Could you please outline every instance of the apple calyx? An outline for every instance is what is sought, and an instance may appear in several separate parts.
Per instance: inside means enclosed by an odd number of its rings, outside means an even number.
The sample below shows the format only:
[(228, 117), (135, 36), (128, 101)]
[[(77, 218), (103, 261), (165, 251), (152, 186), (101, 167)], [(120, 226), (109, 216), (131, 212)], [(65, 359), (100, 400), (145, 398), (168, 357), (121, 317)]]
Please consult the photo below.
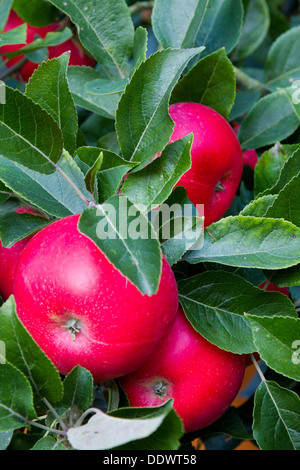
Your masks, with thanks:
[(68, 320), (66, 324), (61, 327), (68, 330), (68, 331), (71, 335), (73, 340), (75, 340), (78, 333), (80, 333), (81, 329), (81, 325), (79, 321), (79, 320), (72, 318)]
[(225, 189), (225, 187), (221, 182), (220, 180), (216, 185), (215, 188), (215, 192), (224, 191)]
[(163, 400), (163, 397), (167, 396), (168, 388), (168, 384), (162, 380), (161, 380), (157, 382), (156, 382), (153, 387), (153, 390), (156, 395)]

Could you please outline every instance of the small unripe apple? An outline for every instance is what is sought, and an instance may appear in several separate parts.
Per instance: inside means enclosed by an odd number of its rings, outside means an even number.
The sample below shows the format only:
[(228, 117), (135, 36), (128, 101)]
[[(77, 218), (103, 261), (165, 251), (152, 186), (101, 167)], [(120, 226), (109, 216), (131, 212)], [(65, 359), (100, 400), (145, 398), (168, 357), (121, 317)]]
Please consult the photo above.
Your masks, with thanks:
[(193, 141), (191, 151), (191, 168), (181, 177), (176, 186), (184, 186), (187, 191), (187, 196), (194, 205), (200, 204), (204, 205), (205, 227), (220, 219), (230, 206), (238, 189), (241, 180), (243, 169), (243, 162), (241, 146), (234, 131), (228, 122), (220, 114), (209, 107), (192, 102), (173, 103), (169, 108), (169, 114), (175, 125), (170, 142), (180, 139), (189, 133), (193, 133)]
[[(0, 295), (5, 302), (13, 292), (13, 287), (15, 268), (21, 254), (24, 248), (29, 241), (32, 237), (32, 235), (17, 242), (10, 248), (3, 247), (0, 241)], [(15, 210), (15, 212), (20, 213), (27, 213), (37, 215), (37, 212), (29, 206), (26, 206)]]
[(91, 239), (79, 232), (77, 226), (80, 215), (72, 215), (54, 222), (35, 235), (26, 246), (16, 267), (14, 287), (14, 294), (19, 318), (33, 338), (58, 369), (61, 374), (65, 375), (78, 364), (92, 372), (95, 381), (101, 382), (115, 378), (130, 372), (139, 367), (155, 349), (157, 343), (169, 330), (176, 315), (178, 304), (178, 295), (176, 281), (172, 270), (165, 257), (163, 257), (161, 277), (157, 293), (151, 296), (144, 295), (126, 278), (111, 263)]
[[(70, 56), (69, 65), (80, 65), (95, 66), (95, 60), (86, 54), (82, 46), (74, 39), (74, 37), (59, 45), (48, 47), (48, 58), (51, 59), (59, 56), (66, 51), (70, 51)], [(43, 39), (49, 32), (55, 32), (61, 27), (61, 23), (56, 23), (41, 27), (35, 27), (28, 24), (27, 27), (27, 45), (34, 41), (37, 35)], [(23, 80), (27, 82), (35, 70), (38, 68), (39, 64), (29, 61), (28, 60), (19, 72)], [(14, 10), (11, 10), (8, 20), (5, 27), (4, 32), (8, 31), (24, 23)], [(4, 46), (1, 50), (5, 57), (5, 52), (12, 52), (17, 50), (26, 45), (26, 44), (21, 44), (19, 45)], [(5, 66), (10, 67), (20, 61), (25, 56), (19, 56), (9, 60)]]
[(174, 398), (174, 408), (182, 420), (185, 432), (190, 432), (202, 429), (217, 420), (229, 407), (238, 393), (243, 381), (245, 368), (243, 356), (224, 351), (209, 342), (195, 330), (187, 319), (181, 307), (180, 307), (174, 323), (170, 332), (160, 343), (148, 361), (137, 370), (119, 379), (119, 383), (124, 390), (132, 407), (148, 407), (160, 405), (170, 398)]

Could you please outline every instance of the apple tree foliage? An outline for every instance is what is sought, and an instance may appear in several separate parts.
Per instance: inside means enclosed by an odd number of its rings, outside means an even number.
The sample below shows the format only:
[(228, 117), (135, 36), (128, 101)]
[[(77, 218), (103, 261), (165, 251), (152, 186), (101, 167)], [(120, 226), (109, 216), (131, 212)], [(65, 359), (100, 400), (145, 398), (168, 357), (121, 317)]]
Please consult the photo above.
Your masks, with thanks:
[[(117, 382), (94, 384), (90, 372), (78, 366), (63, 379), (18, 320), (13, 297), (1, 306), (0, 339), (5, 345), (5, 358), (0, 356), (0, 449), (145, 449), (160, 450), (191, 449), (191, 442), (198, 437), (210, 448), (234, 448), (244, 439), (252, 441), (262, 450), (300, 450), (300, 318), (300, 13), (298, 1), (276, 0), (158, 0), (146, 2), (99, 0), (0, 1), (0, 27), (2, 32), (12, 6), (24, 21), (36, 26), (43, 26), (63, 17), (68, 17), (70, 27), (43, 40), (39, 38), (14, 55), (23, 55), (41, 64), (27, 83), (23, 83), (1, 63), (0, 78), (4, 82), (6, 101), (0, 105), (0, 237), (4, 246), (11, 247), (14, 243), (59, 218), (80, 213), (79, 229), (96, 243), (116, 267), (145, 294), (154, 295), (159, 283), (162, 252), (168, 258), (178, 280), (179, 300), (190, 322), (204, 337), (221, 348), (239, 354), (259, 353), (262, 361), (256, 365), (258, 381), (241, 407), (231, 407), (223, 417), (209, 427), (191, 435), (183, 435), (182, 424), (170, 401), (157, 408), (131, 409)], [(147, 242), (148, 262), (143, 262), (144, 239), (124, 241), (119, 224), (114, 225), (114, 240), (99, 240), (95, 232), (99, 221), (113, 224), (102, 205), (107, 201), (118, 210), (121, 194), (147, 224), (150, 208), (166, 202), (189, 203), (183, 188), (171, 189), (190, 166), (190, 136), (168, 146), (174, 125), (168, 113), (168, 105), (181, 101), (195, 101), (215, 109), (231, 123), (240, 123), (238, 136), (243, 150), (257, 150), (258, 162), (254, 170), (245, 166), (241, 183), (232, 205), (220, 220), (204, 230), (204, 243), (191, 251), (176, 235), (164, 240), (159, 230)], [(48, 61), (46, 47), (63, 42), (75, 33), (86, 50), (96, 61), (96, 67), (70, 66), (68, 52)], [(0, 35), (0, 46), (25, 43), (26, 29), (22, 26)], [(280, 287), (289, 287), (289, 297), (277, 292), (266, 292), (257, 287), (266, 279)], [(42, 217), (14, 213), (16, 207), (28, 204), (40, 211)], [(193, 216), (183, 228), (189, 231), (200, 222)], [(162, 152), (162, 158), (152, 162), (153, 156)], [(215, 436), (231, 437), (220, 442)]]

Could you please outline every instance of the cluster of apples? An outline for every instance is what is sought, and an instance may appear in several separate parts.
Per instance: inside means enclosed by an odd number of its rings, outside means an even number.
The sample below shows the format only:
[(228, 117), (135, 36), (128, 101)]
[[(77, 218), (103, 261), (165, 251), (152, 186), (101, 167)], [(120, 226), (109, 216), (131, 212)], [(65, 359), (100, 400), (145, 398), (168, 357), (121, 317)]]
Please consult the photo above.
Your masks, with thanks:
[[(75, 366), (79, 364), (91, 372), (96, 382), (105, 382), (116, 378), (127, 394), (131, 406), (156, 406), (169, 399), (174, 398), (174, 407), (182, 420), (185, 432), (190, 432), (204, 428), (220, 417), (229, 407), (241, 388), (246, 365), (245, 357), (222, 350), (207, 341), (189, 323), (179, 303), (175, 276), (167, 260), (163, 257), (160, 283), (157, 293), (151, 296), (144, 295), (114, 267), (92, 241), (77, 230), (79, 214), (57, 220), (36, 234), (18, 242), (11, 248), (0, 247), (0, 294), (5, 301), (12, 293), (15, 298), (18, 316), (33, 338), (62, 374), (66, 375)], [(178, 103), (170, 106), (169, 113), (175, 124), (171, 142), (193, 132), (194, 138), (191, 153), (192, 165), (177, 184), (186, 187), (188, 197), (195, 204), (203, 204), (205, 209), (205, 227), (218, 220), (230, 206), (237, 191), (242, 175), (244, 162), (241, 148), (234, 130), (222, 116), (210, 108), (196, 103)], [(25, 80), (32, 72), (29, 62), (21, 73)], [(16, 26), (14, 12), (6, 28)], [(55, 26), (39, 29), (38, 34), (42, 36), (46, 30), (54, 30)], [(64, 47), (75, 51), (74, 60), (80, 59), (70, 42)], [(34, 209), (26, 207), (17, 211), (35, 213)], [(90, 59), (82, 56), (80, 51), (81, 65)], [(50, 53), (60, 55), (62, 47)]]
[[(70, 50), (70, 56), (69, 65), (78, 65), (95, 66), (95, 60), (86, 53), (81, 45), (75, 37), (72, 38), (59, 45), (48, 47), (48, 58), (51, 59), (59, 56), (65, 52)], [(18, 50), (22, 47), (33, 42), (37, 37), (44, 38), (48, 33), (57, 31), (64, 26), (62, 23), (55, 23), (42, 27), (37, 27), (27, 24), (26, 34), (27, 38), (27, 44), (23, 44), (4, 46), (0, 49), (4, 60), (6, 60), (5, 53), (13, 52)], [(38, 68), (39, 64), (28, 60), (20, 69), (17, 73), (23, 80), (25, 82), (27, 82), (35, 70)], [(3, 32), (9, 31), (25, 23), (24, 22), (13, 9), (11, 11)], [(17, 56), (6, 61), (6, 67), (11, 67), (23, 59), (24, 56)]]

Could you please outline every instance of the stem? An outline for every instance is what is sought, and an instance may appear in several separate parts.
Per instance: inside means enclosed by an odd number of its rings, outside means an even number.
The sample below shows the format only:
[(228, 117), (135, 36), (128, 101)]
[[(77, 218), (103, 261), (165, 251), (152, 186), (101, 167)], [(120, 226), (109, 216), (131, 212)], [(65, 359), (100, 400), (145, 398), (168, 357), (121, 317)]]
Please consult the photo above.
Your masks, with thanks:
[(261, 91), (264, 94), (268, 93), (268, 90), (262, 83), (255, 79), (250, 76), (235, 66), (234, 65), (234, 70), (237, 82), (239, 84), (245, 88), (245, 89), (250, 91), (255, 90)]
[(29, 60), (25, 57), (18, 62), (12, 66), (8, 68), (0, 74), (0, 80), (2, 80), (14, 73), (18, 72), (27, 62)]
[(94, 414), (101, 413), (101, 412), (102, 411), (97, 408), (89, 408), (82, 414), (75, 424), (74, 427), (79, 427), (82, 423), (85, 418), (91, 413), (96, 413)]
[(154, 5), (154, 1), (139, 1), (141, 2), (137, 2), (129, 8), (131, 16), (132, 15), (133, 15), (140, 12), (144, 10), (153, 9)]
[(58, 434), (62, 436), (66, 436), (66, 431), (63, 431), (47, 427), (47, 426), (41, 424), (34, 421), (28, 421), (27, 424), (31, 426), (35, 426), (46, 431)]
[(53, 415), (54, 415), (61, 427), (64, 432), (67, 432), (67, 427), (64, 423), (59, 415), (56, 411), (48, 401), (46, 398), (43, 398), (43, 400), (46, 405), (49, 409)]

